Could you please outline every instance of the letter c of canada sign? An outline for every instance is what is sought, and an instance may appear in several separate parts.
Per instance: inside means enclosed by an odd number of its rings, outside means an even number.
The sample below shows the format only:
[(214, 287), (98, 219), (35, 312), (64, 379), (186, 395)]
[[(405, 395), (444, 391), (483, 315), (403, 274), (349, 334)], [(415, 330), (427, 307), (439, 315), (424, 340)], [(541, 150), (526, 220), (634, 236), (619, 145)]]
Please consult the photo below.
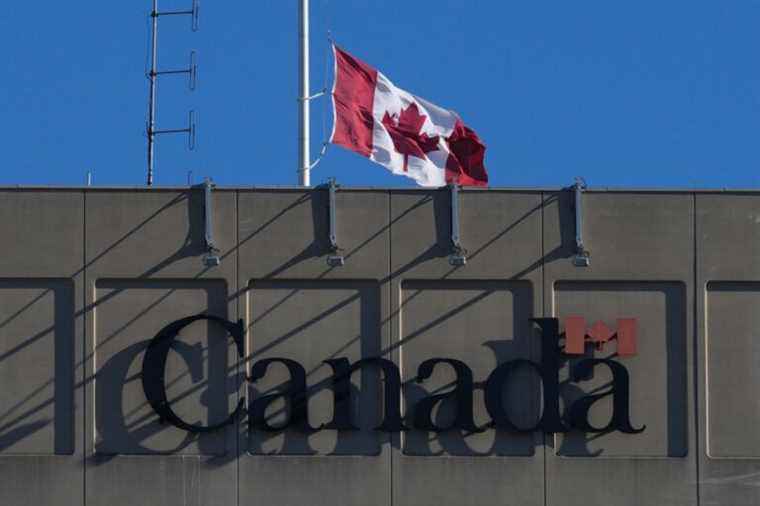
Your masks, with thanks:
[[(368, 357), (352, 363), (344, 357), (323, 361), (332, 368), (333, 419), (317, 428), (310, 426), (307, 407), (308, 393), (305, 368), (290, 358), (265, 358), (253, 363), (248, 381), (254, 383), (265, 376), (270, 363), (284, 364), (290, 376), (287, 389), (252, 399), (247, 410), (251, 429), (276, 433), (290, 427), (307, 431), (320, 430), (359, 430), (352, 421), (351, 374), (368, 366), (382, 370), (384, 381), (384, 419), (374, 430), (389, 432), (407, 431), (412, 429), (437, 432), (449, 430), (478, 431), (494, 428), (516, 432), (543, 431), (549, 433), (567, 432), (572, 429), (593, 433), (616, 431), (633, 434), (642, 432), (646, 427), (634, 428), (630, 420), (630, 385), (628, 371), (620, 362), (612, 359), (582, 358), (571, 365), (570, 378), (587, 378), (597, 366), (606, 366), (613, 377), (608, 389), (577, 399), (565, 409), (564, 415), (560, 413), (559, 371), (562, 366), (562, 351), (560, 344), (559, 321), (555, 318), (530, 319), (541, 331), (541, 362), (518, 359), (499, 364), (485, 381), (485, 408), (492, 421), (481, 427), (475, 424), (473, 413), (473, 372), (464, 362), (451, 358), (431, 358), (421, 363), (417, 372), (417, 382), (422, 382), (431, 376), (436, 367), (448, 366), (455, 372), (456, 378), (452, 390), (423, 398), (414, 405), (413, 416), (405, 420), (401, 414), (401, 381), (398, 366), (383, 357)], [(236, 323), (214, 316), (200, 314), (178, 320), (167, 325), (151, 341), (144, 356), (142, 372), (142, 383), (147, 400), (160, 419), (188, 432), (197, 433), (213, 432), (233, 423), (246, 413), (245, 399), (240, 399), (236, 408), (223, 422), (212, 425), (196, 425), (186, 422), (174, 412), (167, 397), (165, 371), (169, 351), (180, 330), (196, 321), (205, 320), (222, 326), (235, 342), (239, 358), (244, 359), (244, 325), (242, 319)], [(519, 426), (512, 421), (504, 402), (504, 386), (518, 368), (533, 369), (543, 384), (543, 406), (540, 418), (531, 426)], [(589, 420), (589, 412), (596, 401), (612, 396), (612, 416), (605, 426), (593, 426)], [(433, 411), (440, 402), (451, 397), (456, 407), (455, 419), (448, 425), (440, 425), (433, 421)], [(287, 421), (273, 426), (266, 416), (268, 405), (282, 397), (290, 407)]]

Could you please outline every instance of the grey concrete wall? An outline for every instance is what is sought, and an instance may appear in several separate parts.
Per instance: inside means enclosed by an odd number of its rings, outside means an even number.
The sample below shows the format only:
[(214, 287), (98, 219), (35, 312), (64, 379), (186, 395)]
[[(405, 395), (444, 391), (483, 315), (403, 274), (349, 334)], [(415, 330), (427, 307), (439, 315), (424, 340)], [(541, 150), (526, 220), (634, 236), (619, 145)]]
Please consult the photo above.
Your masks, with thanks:
[[(422, 385), (414, 382), (420, 362), (433, 357), (451, 357), (469, 364), (478, 385), (475, 395), (475, 424), (484, 425), (488, 419), (483, 403), (483, 381), (498, 364), (517, 358), (538, 358), (528, 319), (541, 308), (541, 193), (522, 194), (506, 192), (462, 193), (460, 207), (462, 246), (467, 250), (468, 264), (463, 267), (450, 266), (450, 200), (448, 192), (391, 192), (391, 246), (394, 358), (400, 364), (408, 410), (413, 413), (413, 402), (433, 392), (437, 393), (454, 379), (451, 371), (441, 366)], [(463, 434), (458, 431), (434, 432), (411, 431), (397, 437), (399, 449), (393, 455), (393, 505), (477, 505), (496, 497), (501, 505), (543, 505), (544, 485), (544, 455), (541, 434), (513, 434), (490, 429), (480, 434)], [(511, 403), (516, 409), (515, 419), (522, 421), (535, 412), (537, 387), (532, 375), (526, 374), (512, 382)], [(446, 424), (445, 413), (439, 414), (441, 424)]]
[[(5, 247), (0, 259), (0, 504), (28, 505), (298, 505), (302, 504), (453, 505), (752, 505), (760, 503), (756, 482), (760, 467), (760, 346), (757, 337), (760, 320), (760, 194), (590, 191), (584, 194), (584, 239), (592, 258), (590, 267), (573, 266), (575, 235), (572, 193), (565, 191), (462, 190), (460, 203), (461, 237), (468, 264), (452, 266), (449, 191), (340, 189), (337, 195), (337, 240), (345, 266), (328, 267), (328, 198), (324, 189), (222, 189), (214, 191), (213, 229), (222, 264), (204, 267), (204, 199), (201, 190), (88, 190), (10, 189), (0, 191), (1, 231)], [(356, 431), (250, 431), (247, 418), (218, 432), (194, 436), (160, 421), (147, 402), (141, 383), (141, 365), (149, 340), (168, 322), (202, 312), (245, 323), (245, 356), (242, 360), (221, 327), (201, 321), (183, 330), (168, 358), (165, 382), (176, 413), (191, 423), (210, 424), (224, 420), (237, 403), (287, 388), (289, 375), (277, 364), (254, 385), (245, 380), (254, 361), (285, 356), (303, 364), (309, 387), (309, 422), (316, 427), (333, 417), (328, 358), (386, 357), (400, 367), (404, 414), (409, 421), (423, 396), (448, 391), (455, 375), (443, 364), (424, 383), (415, 381), (418, 366), (427, 358), (446, 357), (464, 361), (474, 372), (474, 420), (486, 430), (477, 433), (411, 431), (389, 434), (372, 430), (383, 418), (381, 375), (370, 367), (350, 376)], [(539, 341), (529, 318), (578, 316), (616, 328), (618, 318), (637, 318), (637, 354), (618, 357), (613, 342), (593, 354), (618, 360), (629, 370), (631, 421), (643, 433), (516, 433), (489, 428), (484, 402), (484, 381), (496, 366), (515, 359), (541, 360)], [(541, 414), (540, 380), (528, 369), (518, 369), (503, 394), (507, 409), (517, 425), (530, 426)], [(563, 409), (579, 397), (608, 389), (610, 375), (602, 366), (585, 378), (570, 378), (574, 358), (567, 358), (560, 375)], [(612, 397), (597, 401), (590, 412), (591, 423), (601, 427), (610, 419)], [(449, 424), (457, 410), (445, 400), (434, 413), (436, 423)], [(287, 419), (288, 405), (278, 400), (267, 412), (274, 424)]]
[[(629, 370), (631, 385), (631, 421), (635, 427), (646, 425), (644, 433), (634, 435), (617, 432), (598, 435), (588, 435), (576, 432), (555, 436), (547, 447), (546, 504), (687, 505), (698, 504), (694, 428), (694, 352), (693, 315), (694, 271), (693, 196), (687, 194), (589, 193), (584, 197), (584, 241), (591, 254), (591, 266), (577, 268), (566, 259), (574, 247), (574, 215), (572, 193), (545, 195), (544, 218), (544, 247), (555, 259), (546, 263), (544, 272), (545, 314), (554, 316), (583, 315), (589, 323), (599, 320), (614, 328), (617, 318), (637, 317), (639, 330), (637, 356), (619, 359)], [(592, 392), (608, 381), (610, 376), (595, 372), (593, 378), (568, 385), (565, 393), (568, 397)], [(601, 426), (608, 417), (612, 402), (609, 397), (599, 403), (596, 423)]]
[(758, 445), (760, 413), (758, 362), (758, 316), (760, 264), (757, 260), (760, 242), (760, 198), (751, 195), (697, 195), (695, 199), (697, 248), (696, 277), (698, 300), (697, 313), (699, 393), (699, 482), (704, 504), (754, 505), (760, 503), (760, 491), (757, 486), (757, 478), (760, 474), (760, 449)]

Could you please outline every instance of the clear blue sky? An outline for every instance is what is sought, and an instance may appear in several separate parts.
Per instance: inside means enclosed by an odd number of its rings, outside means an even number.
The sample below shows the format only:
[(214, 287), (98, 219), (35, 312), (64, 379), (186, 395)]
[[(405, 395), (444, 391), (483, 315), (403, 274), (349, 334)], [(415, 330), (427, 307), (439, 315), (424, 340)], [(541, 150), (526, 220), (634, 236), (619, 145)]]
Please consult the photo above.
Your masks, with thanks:
[[(601, 0), (534, 2), (456, 0), (312, 0), (312, 75), (314, 92), (325, 86), (326, 29), (330, 28), (339, 44), (385, 73), (399, 86), (457, 112), (487, 143), (486, 163), (493, 186), (557, 186), (570, 184), (574, 175), (584, 175), (591, 186), (760, 187), (760, 0), (686, 0), (615, 2)], [(0, 16), (0, 82), (2, 166), (0, 184), (82, 184), (88, 169), (94, 170), (97, 185), (143, 185), (145, 177), (146, 59), (149, 0), (111, 1), (5, 1)], [(296, 180), (297, 139), (297, 0), (203, 1), (200, 32), (190, 33), (188, 18), (163, 18), (160, 29), (160, 57), (163, 68), (185, 65), (190, 48), (198, 49), (200, 62), (199, 88), (190, 94), (182, 78), (166, 77), (160, 81), (158, 127), (184, 127), (188, 108), (199, 111), (198, 151), (188, 152), (182, 137), (160, 139), (157, 155), (157, 185), (184, 185), (191, 169), (196, 182), (205, 174), (225, 185), (293, 185)], [(316, 184), (333, 175), (344, 185), (412, 186), (405, 178), (395, 177), (361, 157), (333, 146), (312, 175)], [(332, 118), (324, 99), (313, 102), (313, 153), (322, 145), (323, 120), (329, 133)], [(161, 9), (185, 8), (191, 0), (159, 0)]]

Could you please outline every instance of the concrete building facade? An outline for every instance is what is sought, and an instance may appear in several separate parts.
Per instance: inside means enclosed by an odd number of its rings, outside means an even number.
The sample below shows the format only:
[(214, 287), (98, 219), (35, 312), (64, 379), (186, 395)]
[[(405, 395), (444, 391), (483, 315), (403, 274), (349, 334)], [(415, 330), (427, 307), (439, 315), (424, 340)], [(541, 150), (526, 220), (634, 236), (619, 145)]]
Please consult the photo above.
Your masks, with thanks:
[[(457, 198), (460, 239), (466, 264), (453, 263), (451, 191), (339, 188), (335, 196), (335, 250), (330, 243), (329, 190), (215, 188), (208, 203), (202, 188), (150, 189), (60, 189), (8, 188), (1, 190), (3, 253), (0, 257), (0, 503), (12, 505), (375, 505), (392, 506), (760, 505), (760, 338), (760, 192), (593, 190), (583, 192), (582, 233), (591, 264), (576, 266), (575, 200), (572, 190), (461, 190)], [(284, 396), (272, 399), (266, 418), (283, 430), (259, 431), (246, 415), (215, 431), (194, 434), (158, 417), (142, 383), (145, 354), (157, 334), (171, 322), (200, 313), (243, 324), (242, 354), (224, 327), (205, 319), (183, 328), (167, 355), (164, 386), (173, 411), (190, 424), (206, 426), (225, 421), (237, 407), (286, 390), (296, 383), (283, 363), (274, 363), (253, 382), (252, 369), (258, 361), (285, 357), (305, 370), (309, 430), (288, 424), (295, 407)], [(581, 338), (582, 355), (559, 352), (559, 406), (564, 418), (589, 398), (585, 419), (595, 430), (517, 431), (492, 423), (494, 401), (517, 427), (530, 427), (546, 413), (547, 385), (534, 367), (521, 361), (490, 399), (487, 388), (494, 369), (516, 360), (543, 362), (542, 333), (532, 318), (556, 318), (565, 352), (572, 336)], [(351, 363), (378, 356), (390, 361), (399, 371), (402, 415), (410, 430), (374, 430), (386, 417), (389, 373), (369, 365), (350, 375), (349, 402), (353, 430), (317, 429), (333, 419), (336, 408), (331, 360), (345, 357)], [(461, 378), (446, 364), (438, 364), (422, 382), (417, 379), (424, 361), (443, 357), (464, 363), (472, 374), (472, 417), (479, 430), (422, 430), (414, 426), (414, 410), (432, 395), (441, 395), (432, 412), (431, 421), (445, 428), (463, 411), (451, 392)], [(635, 432), (605, 429), (621, 398)], [(583, 358), (613, 361), (625, 370), (627, 383), (601, 362), (581, 372)], [(204, 262), (208, 216), (220, 263)]]

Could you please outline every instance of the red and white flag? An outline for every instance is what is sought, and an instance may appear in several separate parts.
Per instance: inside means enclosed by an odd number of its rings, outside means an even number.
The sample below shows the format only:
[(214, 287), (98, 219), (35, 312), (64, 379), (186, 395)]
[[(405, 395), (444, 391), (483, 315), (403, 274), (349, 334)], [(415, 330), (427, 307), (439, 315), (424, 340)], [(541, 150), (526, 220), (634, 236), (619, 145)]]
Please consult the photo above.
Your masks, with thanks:
[(439, 107), (395, 86), (386, 76), (338, 47), (333, 45), (335, 60), (335, 80), (333, 88), (334, 124), (330, 141), (362, 155), (386, 167), (393, 173), (410, 177), (423, 187), (439, 187), (453, 182), (466, 186), (487, 186), (488, 178), (484, 164), (485, 147), (475, 132), (466, 126), (455, 112)]

